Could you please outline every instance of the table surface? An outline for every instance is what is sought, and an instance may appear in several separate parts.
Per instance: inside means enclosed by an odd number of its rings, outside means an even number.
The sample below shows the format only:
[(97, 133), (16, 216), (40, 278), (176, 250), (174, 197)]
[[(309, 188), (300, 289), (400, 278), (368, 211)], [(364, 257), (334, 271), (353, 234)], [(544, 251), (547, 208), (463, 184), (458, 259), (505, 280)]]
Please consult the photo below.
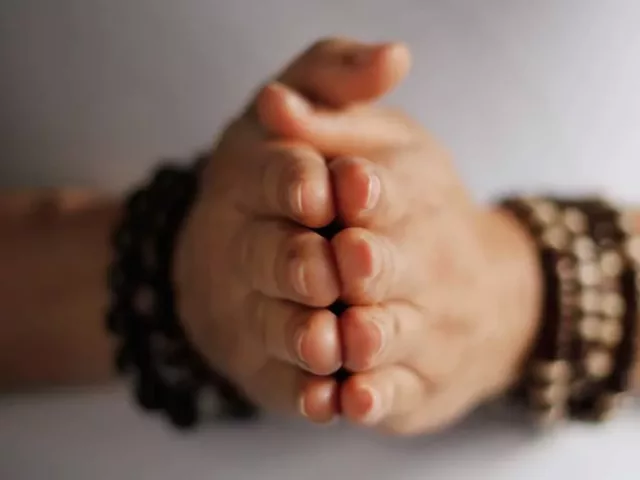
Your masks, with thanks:
[(609, 424), (599, 427), (574, 425), (544, 434), (535, 434), (503, 409), (492, 408), (475, 415), (457, 427), (437, 436), (408, 439), (392, 439), (339, 424), (327, 427), (318, 427), (276, 418), (268, 418), (249, 425), (209, 425), (193, 433), (176, 433), (158, 419), (138, 412), (130, 403), (128, 394), (119, 387), (105, 390), (5, 397), (0, 400), (0, 478), (8, 480), (145, 479), (164, 480), (180, 478), (218, 480), (259, 478), (264, 480), (353, 478), (380, 479), (459, 479), (566, 479), (569, 475), (582, 479), (638, 479), (637, 458), (640, 441), (640, 411), (632, 405)]

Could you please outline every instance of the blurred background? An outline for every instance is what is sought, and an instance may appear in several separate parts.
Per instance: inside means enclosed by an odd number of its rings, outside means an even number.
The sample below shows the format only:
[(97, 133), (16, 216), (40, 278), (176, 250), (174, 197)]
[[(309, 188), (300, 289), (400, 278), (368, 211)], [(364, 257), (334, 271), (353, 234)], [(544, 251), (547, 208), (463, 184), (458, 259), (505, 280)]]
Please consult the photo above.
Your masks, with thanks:
[[(51, 186), (86, 186), (117, 192), (143, 177), (159, 158), (186, 156), (211, 142), (229, 117), (238, 111), (255, 87), (316, 38), (340, 34), (371, 41), (395, 39), (406, 41), (415, 53), (415, 67), (410, 79), (386, 100), (416, 116), (450, 148), (462, 173), (479, 198), (489, 198), (506, 190), (552, 189), (605, 192), (620, 200), (640, 202), (640, 0), (328, 0), (317, 2), (294, 0), (0, 0), (0, 188)], [(443, 478), (505, 479), (526, 478), (637, 479), (638, 411), (627, 411), (620, 420), (598, 430), (575, 426), (537, 440), (513, 425), (487, 420), (484, 414), (441, 436), (407, 442), (383, 440), (345, 428), (319, 429), (273, 419), (251, 427), (214, 427), (185, 437), (131, 408), (126, 392), (111, 391), (0, 398), (0, 479), (203, 478), (212, 479)]]
[(488, 195), (502, 189), (552, 187), (609, 190), (617, 196), (633, 199), (640, 158), (640, 3), (636, 0), (482, 0), (345, 0), (308, 1), (202, 0), (0, 0), (0, 186), (77, 185), (118, 189), (141, 177), (159, 157), (185, 155), (210, 142), (229, 116), (236, 112), (256, 85), (315, 39), (336, 33), (366, 40), (400, 39), (409, 43), (415, 55), (415, 68), (409, 80), (387, 100), (416, 116), (452, 149), (462, 172), (479, 195)]

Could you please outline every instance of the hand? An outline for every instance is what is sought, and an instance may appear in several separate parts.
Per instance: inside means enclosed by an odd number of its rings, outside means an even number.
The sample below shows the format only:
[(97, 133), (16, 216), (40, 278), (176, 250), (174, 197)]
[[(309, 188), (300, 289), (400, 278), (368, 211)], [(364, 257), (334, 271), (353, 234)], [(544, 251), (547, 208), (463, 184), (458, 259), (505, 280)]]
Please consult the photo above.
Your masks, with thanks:
[[(262, 408), (303, 413), (314, 421), (328, 421), (335, 415), (337, 406), (337, 387), (333, 378), (324, 376), (337, 370), (343, 364), (336, 317), (325, 308), (337, 299), (339, 292), (338, 274), (329, 243), (310, 229), (328, 225), (335, 217), (329, 173), (324, 157), (303, 142), (270, 139), (257, 122), (253, 103), (223, 134), (203, 173), (201, 191), (182, 232), (175, 257), (175, 276), (180, 314), (188, 335), (213, 368), (227, 376)], [(398, 45), (364, 46), (341, 40), (319, 42), (306, 52), (279, 76), (279, 82), (329, 105), (340, 108), (375, 98), (394, 86), (407, 70), (408, 58), (404, 49)]]
[(487, 398), (503, 393), (516, 379), (535, 330), (539, 295), (535, 251), (527, 236), (510, 217), (498, 211), (488, 211), (475, 204), (454, 169), (447, 153), (419, 125), (398, 112), (359, 106), (331, 110), (314, 106), (288, 87), (276, 83), (263, 90), (256, 108), (262, 123), (275, 135), (306, 142), (331, 158), (330, 169), (336, 200), (336, 211), (345, 229), (332, 240), (344, 300), (351, 306), (340, 319), (344, 366), (356, 373), (342, 387), (340, 397), (342, 413), (352, 421), (400, 434), (416, 434), (442, 429)]

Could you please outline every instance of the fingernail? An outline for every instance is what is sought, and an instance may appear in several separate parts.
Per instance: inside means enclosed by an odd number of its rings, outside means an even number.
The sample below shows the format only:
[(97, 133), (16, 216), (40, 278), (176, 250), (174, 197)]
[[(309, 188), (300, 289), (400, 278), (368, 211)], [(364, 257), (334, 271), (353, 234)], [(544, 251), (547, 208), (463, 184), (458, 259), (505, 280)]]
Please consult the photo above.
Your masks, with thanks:
[(381, 326), (378, 321), (374, 320), (368, 320), (371, 327), (375, 332), (374, 336), (378, 337), (378, 344), (376, 349), (371, 356), (371, 360), (376, 359), (383, 351), (386, 344), (386, 339), (383, 328)]
[(367, 211), (371, 210), (375, 207), (379, 200), (381, 191), (381, 183), (379, 177), (373, 173), (368, 174), (368, 186), (367, 197), (365, 206), (365, 210)]
[(299, 216), (303, 216), (303, 187), (301, 183), (297, 183), (290, 188), (290, 198), (291, 206), (293, 210), (295, 215)]
[(305, 339), (306, 333), (306, 329), (300, 328), (296, 334), (295, 341), (295, 352), (299, 362), (301, 363), (303, 367), (307, 367), (308, 364), (304, 357), (303, 352), (303, 343)]
[(304, 392), (302, 395), (301, 393), (298, 399), (298, 409), (300, 413), (303, 417), (308, 418), (309, 416), (306, 407), (305, 394), (304, 396)]
[(366, 282), (377, 277), (381, 268), (379, 256), (372, 241), (368, 239), (364, 235), (354, 242), (344, 258), (346, 262), (346, 271), (348, 274)]
[(308, 288), (306, 278), (305, 265), (302, 260), (296, 260), (293, 264), (293, 285), (296, 291), (301, 295), (305, 297), (308, 296)]
[(379, 394), (369, 387), (361, 386), (357, 391), (356, 395), (359, 403), (369, 406), (367, 413), (361, 418), (362, 423), (369, 425), (374, 425), (379, 422), (382, 415), (382, 408)]

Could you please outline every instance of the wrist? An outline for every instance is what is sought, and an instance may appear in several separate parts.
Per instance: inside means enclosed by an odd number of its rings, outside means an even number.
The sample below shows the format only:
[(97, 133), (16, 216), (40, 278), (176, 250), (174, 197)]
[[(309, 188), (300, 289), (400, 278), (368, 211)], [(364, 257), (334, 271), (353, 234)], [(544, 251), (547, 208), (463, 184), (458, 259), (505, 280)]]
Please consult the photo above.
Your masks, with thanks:
[(493, 208), (482, 213), (480, 222), (482, 239), (489, 269), (488, 282), (489, 298), (493, 299), (490, 315), (498, 315), (500, 325), (503, 329), (504, 349), (500, 364), (496, 366), (498, 378), (490, 394), (500, 395), (510, 390), (520, 381), (525, 363), (535, 340), (539, 325), (543, 286), (542, 277), (535, 242), (521, 225), (510, 213), (498, 208)]

